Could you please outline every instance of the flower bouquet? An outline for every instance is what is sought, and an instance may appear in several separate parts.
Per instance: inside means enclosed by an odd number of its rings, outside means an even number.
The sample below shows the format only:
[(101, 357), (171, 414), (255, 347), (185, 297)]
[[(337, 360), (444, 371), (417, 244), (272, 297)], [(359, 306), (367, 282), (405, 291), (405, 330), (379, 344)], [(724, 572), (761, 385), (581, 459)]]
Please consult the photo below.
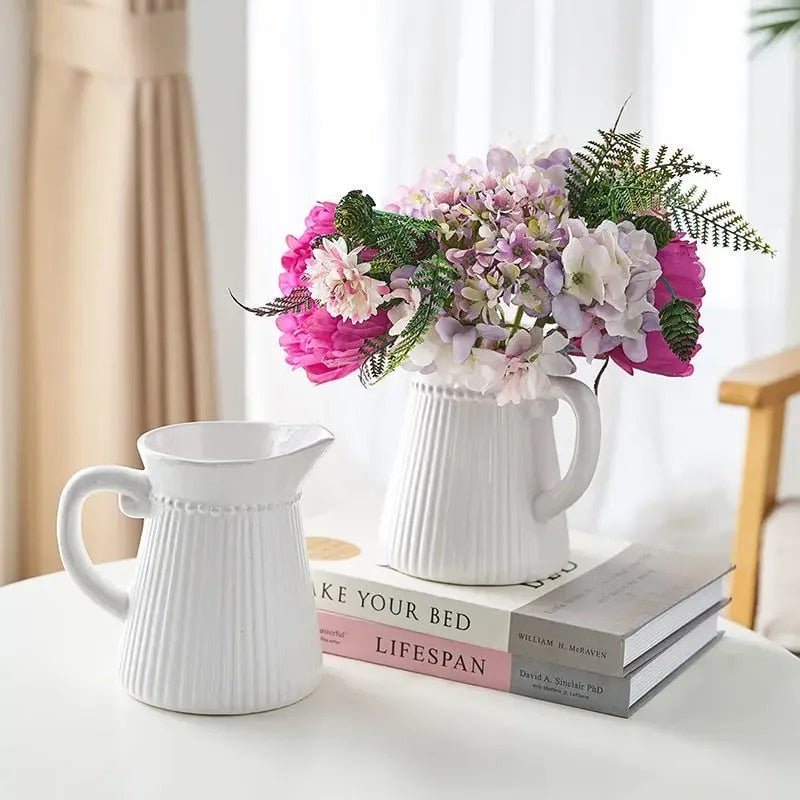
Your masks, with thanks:
[(492, 148), (485, 159), (462, 163), (451, 157), (441, 168), (426, 173), (383, 211), (362, 190), (351, 191), (337, 203), (319, 203), (311, 210), (301, 237), (288, 236), (278, 299), (249, 312), (276, 317), (289, 365), (303, 368), (313, 383), (323, 383), (359, 371), (364, 384), (376, 383), (399, 366), (437, 375), (445, 382), (495, 396), (500, 404), (547, 395), (551, 376), (572, 373), (575, 357), (614, 363), (630, 374), (636, 369), (674, 377), (692, 374), (691, 358), (697, 353), (704, 268), (697, 255), (697, 242), (771, 254), (773, 250), (727, 202), (708, 204), (706, 192), (684, 182), (689, 175), (716, 175), (717, 171), (680, 149), (643, 147), (639, 133), (620, 133), (614, 126), (576, 152), (538, 147)]
[[(380, 529), (386, 564), (418, 577), (457, 583), (495, 584), (530, 581), (558, 571), (569, 557), (564, 511), (586, 491), (599, 455), (599, 411), (594, 393), (570, 376), (578, 358), (602, 362), (594, 385), (611, 362), (631, 374), (637, 370), (669, 376), (689, 376), (699, 343), (704, 268), (697, 255), (697, 242), (771, 254), (773, 250), (728, 202), (708, 203), (706, 192), (686, 180), (692, 175), (717, 175), (716, 171), (683, 150), (643, 146), (639, 132), (619, 132), (617, 123), (574, 153), (562, 148), (514, 146), (490, 148), (486, 159), (462, 163), (451, 157), (442, 167), (426, 173), (383, 210), (362, 190), (349, 191), (338, 203), (317, 203), (300, 238), (288, 237), (278, 298), (249, 312), (276, 317), (289, 364), (303, 368), (313, 383), (324, 383), (358, 371), (363, 384), (373, 384), (401, 366), (416, 372)], [(578, 418), (575, 452), (566, 476), (559, 477), (551, 418), (557, 406), (551, 398), (566, 399)]]

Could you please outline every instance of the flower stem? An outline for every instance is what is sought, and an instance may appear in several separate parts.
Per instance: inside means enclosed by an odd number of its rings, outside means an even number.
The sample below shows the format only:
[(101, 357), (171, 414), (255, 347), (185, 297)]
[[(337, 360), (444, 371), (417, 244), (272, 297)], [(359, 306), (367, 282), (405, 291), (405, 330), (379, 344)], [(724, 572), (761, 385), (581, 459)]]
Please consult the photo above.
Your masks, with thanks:
[(524, 313), (524, 309), (521, 305), (517, 311), (509, 333), (509, 338), (522, 328), (522, 318)]
[(671, 295), (671, 299), (676, 299), (676, 294), (673, 288), (668, 280), (662, 274), (658, 280), (662, 282), (666, 287), (669, 291)]
[(603, 365), (599, 371), (595, 379), (594, 384), (594, 392), (597, 397), (599, 392), (599, 387), (600, 381), (611, 359), (607, 356), (604, 361)]

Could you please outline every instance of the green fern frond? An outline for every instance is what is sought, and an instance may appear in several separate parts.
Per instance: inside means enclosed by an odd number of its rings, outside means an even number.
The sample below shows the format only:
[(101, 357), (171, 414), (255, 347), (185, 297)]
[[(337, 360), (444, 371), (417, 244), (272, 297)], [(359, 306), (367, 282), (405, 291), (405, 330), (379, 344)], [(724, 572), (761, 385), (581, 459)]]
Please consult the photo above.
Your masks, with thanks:
[(375, 245), (385, 259), (392, 261), (397, 268), (409, 264), (418, 264), (438, 251), (439, 246), (434, 234), (437, 229), (436, 223), (431, 220), (425, 220), (383, 212), (376, 212), (374, 216), (373, 229), (375, 236)]
[(415, 265), (437, 252), (439, 246), (434, 234), (438, 228), (435, 222), (377, 210), (373, 198), (359, 190), (354, 190), (347, 193), (337, 205), (334, 217), (334, 223), (337, 229), (346, 239), (350, 248), (360, 246), (377, 251), (377, 255), (371, 262), (371, 275), (377, 279), (386, 280), (395, 269), (409, 264)]
[(399, 366), (425, 337), (437, 319), (439, 314), (450, 302), (453, 284), (457, 277), (453, 267), (438, 253), (433, 259), (419, 266), (409, 281), (409, 285), (422, 291), (422, 299), (418, 308), (392, 347), (389, 359), (389, 367), (390, 371)]
[(693, 185), (685, 192), (678, 183), (667, 189), (666, 196), (669, 198), (681, 198), (682, 205), (695, 209), (701, 206), (705, 201), (708, 195), (708, 189), (701, 190), (698, 186)]
[(625, 139), (623, 134), (614, 133), (612, 139), (624, 142), (610, 150), (611, 156), (606, 158), (607, 152), (592, 145), (577, 154), (566, 177), (572, 211), (583, 217), (592, 228), (605, 219), (618, 221), (660, 209), (670, 188), (677, 180), (691, 174), (717, 175), (715, 169), (679, 148), (671, 152), (663, 145), (654, 153), (647, 148), (633, 148), (628, 146), (639, 139)]
[(614, 130), (608, 131), (599, 130), (598, 133), (600, 137), (599, 141), (592, 140), (585, 145), (582, 150), (574, 154), (567, 175), (567, 187), (572, 201), (572, 195), (579, 195), (591, 186), (607, 168), (615, 169), (617, 165), (632, 160), (641, 147), (641, 132), (621, 133)]
[(422, 264), (418, 267), (409, 281), (409, 285), (421, 289), (422, 298), (419, 306), (398, 337), (384, 337), (369, 343), (359, 375), (362, 382), (366, 385), (372, 385), (381, 380), (402, 364), (414, 348), (425, 338), (441, 312), (450, 302), (452, 294), (452, 285), (456, 278), (456, 274), (452, 267), (440, 254), (436, 254), (431, 260)]
[[(575, 154), (567, 172), (566, 185), (572, 214), (583, 218), (589, 227), (597, 227), (603, 220), (644, 220), (638, 224), (658, 237), (657, 242), (666, 243), (668, 230), (682, 229), (701, 242), (741, 250), (752, 250), (772, 255), (774, 251), (729, 203), (706, 206), (707, 191), (694, 186), (683, 188), (681, 180), (691, 175), (719, 175), (718, 171), (681, 148), (670, 149), (664, 144), (654, 150), (642, 146), (639, 132), (625, 134), (614, 130), (599, 132), (599, 139), (591, 141)], [(654, 218), (667, 218), (667, 224), (650, 222)]]
[(682, 148), (677, 148), (671, 153), (666, 145), (661, 144), (651, 165), (649, 161), (649, 154), (647, 148), (643, 148), (638, 158), (637, 165), (639, 172), (644, 175), (654, 174), (656, 181), (664, 185), (675, 179), (695, 174), (719, 175), (719, 171), (707, 164), (698, 160), (692, 155), (684, 152)]
[(359, 351), (362, 360), (359, 372), (359, 381), (366, 387), (373, 385), (387, 374), (388, 358), (388, 352), (395, 338), (386, 333), (382, 335), (366, 340)]
[[(677, 198), (671, 205), (669, 209), (676, 228), (686, 231), (693, 238), (705, 244), (716, 246), (729, 247), (736, 251), (754, 251), (773, 256), (775, 251), (728, 201), (706, 206), (696, 199), (685, 202), (683, 198)], [(704, 199), (705, 192), (699, 196)]]
[(243, 309), (259, 317), (268, 316), (277, 316), (287, 313), (297, 313), (308, 310), (314, 307), (314, 303), (306, 287), (297, 287), (286, 296), (279, 297), (258, 307), (249, 307), (240, 302), (229, 289), (229, 293), (232, 299)]

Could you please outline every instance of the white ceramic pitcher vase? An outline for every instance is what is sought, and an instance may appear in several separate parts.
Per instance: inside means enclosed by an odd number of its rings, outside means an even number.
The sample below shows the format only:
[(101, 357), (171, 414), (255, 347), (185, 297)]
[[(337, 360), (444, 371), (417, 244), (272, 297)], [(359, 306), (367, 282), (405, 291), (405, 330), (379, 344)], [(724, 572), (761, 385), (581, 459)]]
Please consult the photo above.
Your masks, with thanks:
[(411, 387), (406, 416), (379, 528), (384, 562), (401, 572), (428, 580), (471, 585), (494, 585), (520, 583), (545, 577), (561, 569), (569, 559), (569, 542), (564, 511), (587, 490), (596, 468), (600, 442), (600, 413), (594, 393), (580, 381), (566, 377), (552, 378), (556, 393), (572, 407), (577, 420), (575, 451), (565, 477), (560, 477), (552, 420), (558, 405), (557, 400), (538, 400), (498, 407), (495, 397), (440, 385), (428, 378), (414, 377)]
[[(62, 494), (58, 514), (58, 542), (63, 563), (74, 580), (93, 600), (125, 622), (119, 667), (122, 684), (132, 696), (148, 704), (172, 710), (208, 714), (240, 714), (272, 709), (300, 700), (317, 686), (321, 669), (319, 633), (299, 508), (299, 483), (334, 438), (321, 426), (282, 426), (256, 422), (203, 422), (173, 425), (144, 434), (137, 443), (145, 470), (110, 465), (88, 468), (71, 477)], [(81, 536), (81, 504), (90, 493), (105, 490), (119, 492), (121, 509), (126, 515), (145, 519), (133, 583), (128, 593), (108, 584), (90, 562)]]

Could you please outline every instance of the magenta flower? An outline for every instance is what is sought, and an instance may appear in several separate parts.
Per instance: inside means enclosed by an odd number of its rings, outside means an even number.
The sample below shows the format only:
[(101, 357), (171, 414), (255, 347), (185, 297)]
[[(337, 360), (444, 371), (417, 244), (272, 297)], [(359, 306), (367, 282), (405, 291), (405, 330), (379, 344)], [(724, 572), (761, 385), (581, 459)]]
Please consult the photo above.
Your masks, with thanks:
[(297, 314), (285, 314), (277, 318), (278, 327), (283, 333), (279, 341), (286, 352), (286, 360), (291, 366), (304, 369), (309, 379), (314, 383), (320, 384), (341, 378), (357, 370), (363, 361), (361, 350), (366, 340), (384, 334), (391, 327), (386, 311), (382, 310), (365, 322), (357, 323), (331, 316), (323, 307)]
[[(313, 383), (323, 383), (343, 377), (357, 370), (363, 361), (361, 350), (366, 340), (386, 332), (391, 325), (385, 311), (381, 310), (369, 320), (359, 323), (334, 317), (325, 309), (314, 306), (313, 310), (283, 314), (276, 319), (277, 325), (282, 332), (279, 342), (286, 352), (287, 363), (296, 368), (302, 368)], [(336, 204), (325, 201), (314, 206), (305, 220), (306, 229), (300, 238), (287, 236), (288, 250), (282, 258), (283, 273), (278, 277), (281, 290), (286, 296), (295, 288), (308, 285), (305, 276), (308, 261), (312, 256), (312, 244), (318, 237), (335, 233), (334, 216)]]
[[(657, 252), (657, 259), (661, 265), (663, 277), (668, 281), (677, 296), (691, 301), (700, 309), (705, 292), (702, 282), (705, 274), (705, 268), (697, 257), (695, 241), (686, 240), (680, 232), (672, 241)], [(639, 363), (632, 362), (619, 346), (610, 352), (610, 357), (629, 374), (633, 374), (634, 369), (668, 376), (680, 377), (688, 376), (694, 373), (692, 363), (682, 361), (670, 350), (659, 329), (646, 333), (647, 358)], [(656, 283), (654, 306), (660, 310), (671, 298), (670, 291), (662, 281)], [(699, 343), (691, 357), (701, 349)]]
[(284, 272), (279, 275), (279, 286), (284, 295), (288, 295), (296, 288), (307, 285), (303, 277), (306, 270), (306, 263), (312, 256), (312, 242), (319, 237), (331, 234), (336, 231), (333, 220), (336, 204), (331, 202), (324, 202), (316, 205), (312, 208), (305, 220), (306, 230), (299, 239), (290, 235), (286, 240), (289, 249), (283, 256), (281, 261)]

